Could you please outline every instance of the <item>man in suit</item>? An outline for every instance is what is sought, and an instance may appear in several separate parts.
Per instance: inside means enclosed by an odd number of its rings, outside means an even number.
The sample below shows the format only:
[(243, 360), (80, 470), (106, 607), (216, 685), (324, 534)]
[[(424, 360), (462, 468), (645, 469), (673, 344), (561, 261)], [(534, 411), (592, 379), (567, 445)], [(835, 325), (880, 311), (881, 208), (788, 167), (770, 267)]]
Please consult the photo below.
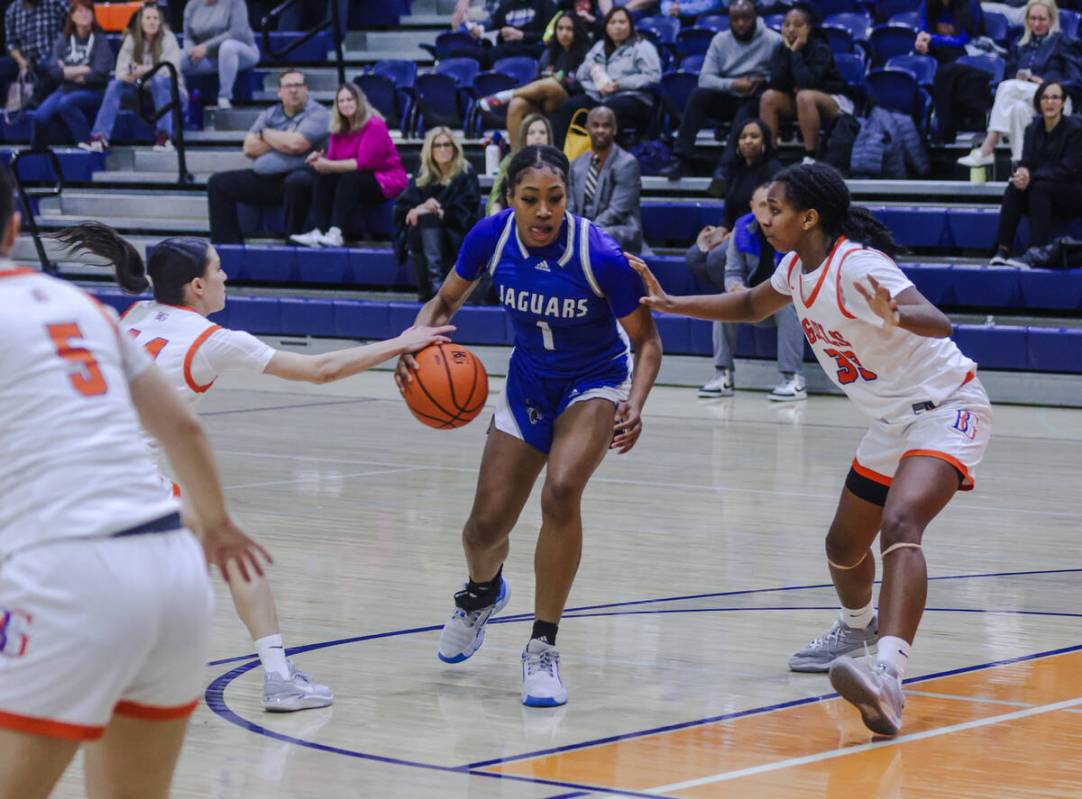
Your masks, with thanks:
[(613, 237), (625, 251), (637, 254), (643, 250), (643, 239), (640, 206), (640, 171), (638, 161), (630, 154), (615, 144), (617, 125), (615, 114), (607, 106), (597, 106), (588, 113), (587, 126), (592, 148), (572, 162), (569, 180), (570, 212), (588, 219)]

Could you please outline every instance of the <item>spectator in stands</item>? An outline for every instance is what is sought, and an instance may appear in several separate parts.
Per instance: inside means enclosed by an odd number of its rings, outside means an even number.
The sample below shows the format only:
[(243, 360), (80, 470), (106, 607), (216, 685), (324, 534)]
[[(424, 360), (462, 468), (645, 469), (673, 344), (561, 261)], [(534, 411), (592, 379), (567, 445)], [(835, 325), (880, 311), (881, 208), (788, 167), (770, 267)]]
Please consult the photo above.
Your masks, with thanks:
[(805, 153), (805, 163), (813, 161), (818, 149), (822, 120), (853, 113), (854, 105), (849, 95), (852, 90), (838, 72), (829, 43), (818, 26), (814, 8), (798, 1), (785, 15), (781, 35), (782, 40), (770, 64), (769, 87), (760, 100), (759, 114), (769, 127), (776, 146), (781, 118), (796, 118), (802, 135)]
[(601, 15), (607, 20), (610, 12), (618, 7), (628, 11), (634, 22), (657, 11), (659, 4), (658, 0), (598, 0), (597, 5)]
[(689, 168), (697, 134), (710, 118), (734, 122), (734, 128), (740, 127), (740, 119), (757, 115), (760, 97), (770, 73), (770, 63), (781, 42), (781, 35), (767, 27), (759, 17), (753, 0), (734, 0), (729, 7), (730, 30), (720, 32), (712, 39), (698, 78), (698, 86), (688, 98), (674, 146), (675, 162), (661, 174), (674, 180), (679, 179)]
[(539, 61), (540, 77), (524, 86), (481, 99), (482, 110), (489, 111), (507, 103), (507, 129), (511, 142), (517, 141), (520, 126), (527, 115), (538, 113), (549, 115), (556, 111), (572, 95), (581, 93), (582, 89), (576, 78), (576, 72), (583, 61), (590, 44), (585, 29), (577, 16), (573, 12), (560, 12), (556, 21), (553, 34)]
[(721, 0), (661, 0), (660, 11), (662, 15), (677, 17), (694, 18), (704, 14), (718, 13), (722, 7)]
[(558, 146), (562, 147), (574, 113), (579, 109), (605, 105), (613, 110), (621, 128), (634, 128), (644, 130), (649, 127), (655, 110), (655, 99), (645, 90), (659, 83), (661, 76), (660, 60), (654, 44), (635, 31), (631, 14), (625, 6), (610, 9), (605, 18), (605, 36), (592, 47), (579, 67), (576, 76), (585, 93), (569, 97), (550, 117)]
[(254, 67), (261, 58), (248, 17), (248, 11), (244, 0), (188, 0), (184, 10), (184, 54), (182, 60), (183, 72), (188, 75), (200, 75), (217, 74), (219, 82), (217, 103), (219, 108), (227, 109), (232, 107), (233, 90), (238, 71)]
[(997, 235), (997, 251), (989, 263), (996, 265), (1012, 263), (1009, 258), (1021, 216), (1028, 214), (1030, 223), (1030, 247), (1041, 246), (1052, 242), (1052, 215), (1069, 218), (1082, 217), (1082, 193), (1078, 190), (1082, 181), (1082, 119), (1063, 115), (1066, 96), (1063, 84), (1056, 81), (1045, 81), (1036, 92), (1033, 103), (1039, 114), (1025, 130), (1023, 154), (1003, 197)]
[[(48, 75), (49, 59), (56, 37), (65, 23), (69, 9), (68, 0), (14, 0), (7, 6), (4, 17), (6, 50), (16, 64), (17, 74), (20, 78), (28, 77), (35, 82), (35, 101), (40, 102), (48, 93), (51, 87)], [(17, 77), (8, 71), (1, 76), (5, 81)]]
[(74, 142), (82, 142), (90, 136), (88, 115), (93, 113), (102, 100), (104, 87), (113, 65), (112, 52), (105, 36), (95, 19), (93, 0), (72, 0), (69, 13), (62, 33), (55, 38), (48, 72), (58, 87), (42, 101), (34, 115), (31, 144), (35, 148), (44, 144), (44, 131), (57, 115), (69, 130)]
[[(1046, 80), (1070, 81), (1080, 76), (1077, 48), (1060, 30), (1057, 6), (1054, 0), (1030, 0), (1025, 9), (1024, 32), (1020, 40), (1011, 46), (1005, 74), (1012, 76), (998, 85), (989, 120), (987, 134), (982, 144), (968, 155), (957, 160), (960, 165), (971, 167), (985, 166), (994, 163), (994, 148), (1005, 134), (1010, 141), (1012, 162), (1021, 161), (1025, 130), (1034, 116), (1033, 98), (1039, 86)], [(1071, 111), (1069, 98), (1064, 113), (1069, 116)]]
[(558, 9), (572, 12), (582, 24), (591, 40), (603, 35), (603, 23), (604, 13), (600, 10), (598, 0), (558, 0)]
[(309, 96), (304, 73), (298, 70), (288, 70), (279, 75), (278, 94), (280, 102), (263, 111), (248, 131), (243, 144), (244, 155), (253, 161), (252, 168), (215, 173), (209, 180), (207, 190), (211, 237), (213, 243), (244, 243), (236, 209), (239, 202), (265, 206), (284, 202), (286, 235), (302, 232), (308, 216), (311, 178), (305, 169), (307, 155), (322, 145), (327, 136), (329, 117), (327, 110)]
[(497, 43), (488, 52), (488, 62), (490, 66), (497, 60), (504, 57), (523, 56), (538, 58), (543, 51), (542, 35), (555, 10), (550, 0), (503, 0), (497, 8), (491, 19), (491, 26), (497, 33)]
[(931, 55), (941, 64), (950, 63), (965, 54), (965, 45), (980, 34), (983, 25), (981, 7), (978, 0), (922, 0), (919, 11), (919, 30), (913, 48), (919, 54)]
[(981, 7), (983, 14), (992, 13), (997, 13), (1007, 18), (1009, 25), (1013, 27), (1024, 25), (1027, 8), (1026, 0), (1006, 0), (1003, 2), (989, 2), (982, 0)]
[[(724, 292), (735, 293), (745, 291), (770, 278), (776, 268), (777, 254), (760, 229), (758, 219), (769, 213), (767, 202), (768, 183), (755, 188), (750, 205), (752, 212), (739, 217), (726, 244), (717, 243), (717, 228), (705, 228), (685, 256), (688, 266), (701, 278), (717, 285), (719, 272), (723, 271), (722, 281)], [(807, 399), (803, 371), (804, 335), (794, 307), (791, 302), (759, 325), (777, 327), (778, 368), (783, 380), (767, 396), (773, 401), (790, 401)], [(715, 376), (698, 390), (699, 397), (711, 398), (732, 396), (734, 389), (734, 354), (739, 326), (734, 323), (713, 322), (713, 335)]]
[(502, 159), (489, 196), (486, 209), (486, 215), (493, 215), (504, 209), (507, 205), (504, 193), (506, 172), (512, 158), (522, 149), (527, 146), (551, 145), (553, 138), (551, 126), (548, 120), (544, 115), (535, 113), (528, 116), (518, 128), (516, 138), (512, 139), (512, 147), (506, 156)]
[[(161, 61), (171, 62), (177, 69), (181, 102), (185, 101), (183, 77), (180, 73), (181, 51), (176, 37), (163, 20), (159, 9), (152, 5), (144, 5), (133, 17), (134, 25), (124, 35), (116, 61), (115, 76), (109, 83), (88, 140), (79, 142), (79, 148), (93, 152), (103, 152), (108, 149), (117, 115), (122, 101), (136, 97), (138, 81)], [(163, 69), (154, 75), (146, 87), (152, 96), (155, 110), (161, 109), (171, 101), (170, 73)], [(161, 152), (173, 151), (173, 112), (160, 116), (156, 123), (157, 133), (153, 150)]]
[(615, 239), (622, 249), (638, 255), (643, 246), (640, 200), (641, 181), (638, 160), (615, 143), (618, 123), (614, 111), (606, 106), (597, 106), (590, 111), (586, 122), (592, 149), (572, 161), (568, 183), (568, 209), (571, 213), (587, 218)]
[(487, 26), (500, 3), (500, 0), (457, 0), (451, 19), (451, 27), (455, 30), (464, 30), (468, 26), (478, 25)]
[(419, 173), (397, 199), (394, 208), (394, 230), (396, 252), (400, 260), (405, 260), (408, 254), (416, 282), (419, 301), (426, 302), (437, 292), (466, 235), (477, 220), (480, 201), (480, 187), (477, 174), (466, 160), (461, 144), (449, 127), (435, 127), (427, 132), (422, 148)]
[(752, 207), (752, 197), (757, 187), (770, 181), (783, 167), (778, 159), (768, 126), (762, 119), (754, 118), (744, 123), (737, 137), (737, 150), (726, 171), (728, 177), (721, 228), (727, 232), (733, 230), (737, 217), (742, 210)]
[(409, 180), (383, 118), (355, 83), (347, 82), (338, 89), (331, 115), (329, 145), (326, 152), (314, 151), (307, 156), (308, 173), (311, 179), (313, 229), (307, 233), (290, 235), (291, 240), (304, 246), (317, 247), (322, 246), (343, 247), (345, 238), (357, 233), (356, 219), (368, 209), (377, 207), (401, 194)]

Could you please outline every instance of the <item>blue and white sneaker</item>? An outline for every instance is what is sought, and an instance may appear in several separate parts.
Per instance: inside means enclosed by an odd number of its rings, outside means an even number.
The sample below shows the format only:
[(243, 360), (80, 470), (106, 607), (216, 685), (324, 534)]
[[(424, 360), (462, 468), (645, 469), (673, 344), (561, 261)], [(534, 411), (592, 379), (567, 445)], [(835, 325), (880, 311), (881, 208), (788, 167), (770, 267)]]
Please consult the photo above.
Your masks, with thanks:
[(501, 577), (500, 589), (494, 604), (483, 608), (469, 611), (465, 607), (468, 596), (465, 590), (455, 594), (456, 606), (450, 618), (441, 631), (439, 647), (437, 653), (438, 658), (445, 663), (460, 663), (472, 656), (482, 646), (485, 636), (484, 627), (489, 618), (504, 608), (510, 599), (510, 589), (506, 579)]
[(522, 663), (523, 686), (522, 699), (523, 704), (530, 707), (556, 707), (566, 704), (568, 695), (559, 673), (559, 652), (555, 647), (540, 639), (530, 639), (521, 657)]

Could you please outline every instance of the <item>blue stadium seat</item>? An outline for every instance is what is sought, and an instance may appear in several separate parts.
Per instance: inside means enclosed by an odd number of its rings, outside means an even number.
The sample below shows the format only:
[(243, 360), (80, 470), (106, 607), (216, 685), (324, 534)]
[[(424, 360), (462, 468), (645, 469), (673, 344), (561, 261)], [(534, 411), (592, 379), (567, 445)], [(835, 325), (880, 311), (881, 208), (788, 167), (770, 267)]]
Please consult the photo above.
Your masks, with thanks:
[(228, 298), (227, 304), (229, 327), (255, 334), (276, 334), (281, 332), (281, 322), (278, 297), (273, 297), (242, 295), (235, 295)]
[(410, 60), (398, 59), (385, 59), (375, 62), (371, 68), (373, 73), (386, 76), (392, 80), (398, 88), (412, 90), (416, 80), (418, 72), (416, 63)]
[(715, 33), (727, 31), (731, 28), (728, 15), (713, 14), (699, 16), (694, 23), (698, 27), (714, 31)]
[(387, 76), (372, 73), (356, 75), (354, 82), (364, 93), (369, 102), (382, 114), (389, 126), (399, 126), (404, 118), (398, 102), (398, 91), (393, 81)]
[(1022, 307), (1029, 309), (1042, 309), (1069, 310), (1076, 313), (1082, 311), (1082, 269), (1057, 270), (1033, 269), (1021, 273), (1019, 277), (1020, 289), (1022, 296)]
[(846, 83), (853, 87), (860, 88), (863, 93), (865, 86), (865, 64), (862, 56), (855, 53), (835, 53), (834, 60), (839, 72)]
[(810, 4), (816, 11), (819, 19), (823, 20), (834, 15), (853, 11), (856, 5), (854, 0), (811, 0)]
[[(65, 182), (90, 182), (94, 172), (105, 170), (105, 154), (79, 151), (56, 151)], [(52, 183), (56, 181), (51, 162), (45, 154), (29, 154), (21, 157), (18, 163), (19, 177), (26, 182), (37, 183)], [(0, 148), (0, 162), (8, 164), (16, 149)]]
[(261, 248), (257, 257), (249, 257), (245, 252), (245, 265), (248, 279), (255, 282), (282, 283), (298, 280), (298, 257), (297, 248), (290, 246), (273, 246)]
[(932, 56), (917, 54), (907, 54), (893, 57), (886, 62), (887, 69), (901, 69), (911, 72), (916, 77), (918, 84), (922, 87), (929, 87), (933, 85), (938, 63)]
[(917, 79), (912, 72), (903, 69), (889, 68), (877, 68), (869, 71), (865, 79), (870, 97), (878, 106), (912, 116), (919, 112)]
[(383, 339), (388, 337), (389, 326), (388, 322), (387, 303), (335, 298), (333, 302), (334, 336), (342, 338), (367, 339)]
[(1021, 293), (1019, 277), (1020, 271), (1016, 268), (957, 264), (950, 269), (954, 274), (954, 300), (957, 305), (975, 308), (1010, 308), (1015, 306), (1021, 301)]
[[(484, 128), (491, 128), (502, 129), (506, 127), (507, 111), (507, 106), (503, 105), (488, 112), (484, 111), (478, 103), (473, 103), (470, 107), (465, 125), (465, 132), (471, 136), (480, 137)], [(478, 73), (474, 80), (473, 89), (477, 98), (483, 98), (507, 90), (514, 89), (518, 85), (515, 78), (505, 72), (488, 71)]]
[(414, 122), (411, 128), (414, 136), (419, 136), (432, 127), (443, 125), (454, 128), (461, 128), (463, 124), (463, 110), (460, 102), (458, 86), (454, 78), (445, 74), (430, 73), (418, 76), (415, 86), (416, 101), (414, 105)]
[(472, 88), (476, 77), (480, 70), (478, 62), (474, 59), (461, 57), (454, 57), (441, 60), (435, 65), (434, 74), (451, 76), (459, 88), (464, 89)]
[(1034, 371), (1082, 373), (1082, 329), (1072, 328), (1046, 328), (1028, 327), (1027, 345), (1028, 349), (1027, 368)]
[(1077, 40), (1079, 36), (1080, 24), (1082, 17), (1078, 11), (1060, 8), (1059, 13), (1059, 18), (1061, 31), (1067, 36)]
[(497, 59), (492, 66), (492, 71), (509, 75), (514, 79), (516, 87), (525, 85), (536, 79), (538, 74), (538, 62), (530, 56), (514, 56)]
[[(690, 95), (698, 87), (698, 77), (697, 73), (685, 71), (665, 72), (661, 77), (660, 90), (662, 96), (670, 101), (673, 108), (677, 109), (682, 113), (687, 106), (687, 101)], [(662, 122), (666, 127), (674, 126), (675, 120), (666, 120)]]
[[(456, 328), (455, 337), (474, 344), (501, 345), (508, 343), (506, 313), (502, 307), (494, 306), (477, 306), (465, 305), (455, 314), (454, 321)], [(410, 326), (416, 316), (416, 305), (410, 304), (402, 327), (392, 331), (393, 335)], [(396, 317), (392, 314), (391, 320), (393, 325)]]
[(689, 72), (697, 74), (701, 72), (705, 59), (705, 54), (692, 54), (683, 58), (679, 63), (679, 71)]
[(784, 21), (785, 14), (777, 13), (763, 17), (763, 19), (765, 26), (774, 30), (780, 32)]
[(279, 309), (282, 334), (302, 336), (311, 336), (336, 337), (334, 305), (330, 299), (321, 299), (284, 297), (279, 300)]
[(826, 35), (832, 51), (835, 54), (848, 54), (854, 52), (855, 46), (855, 42), (848, 28), (831, 23), (824, 23), (820, 28)]
[(347, 248), (304, 248), (295, 250), (296, 265), (295, 269), (296, 279), (302, 282), (332, 285), (342, 285), (351, 276)]
[(892, 25), (897, 25), (909, 27), (916, 32), (919, 28), (919, 11), (907, 11), (895, 14), (889, 18), (888, 23)]
[(701, 54), (705, 55), (715, 35), (714, 31), (703, 28), (693, 27), (684, 29), (678, 33), (675, 48), (676, 55), (681, 58), (691, 55)]
[(953, 274), (950, 270), (950, 266), (946, 264), (905, 263), (900, 265), (903, 271), (925, 298), (934, 305), (953, 305)]
[(636, 29), (647, 34), (652, 34), (651, 38), (657, 43), (670, 47), (676, 44), (678, 34), (682, 26), (678, 19), (670, 16), (655, 15), (642, 18), (636, 23)]
[(869, 206), (869, 210), (892, 231), (898, 240), (910, 247), (944, 247), (951, 244), (947, 232), (948, 228), (947, 215), (942, 208), (918, 206)]
[(993, 247), (999, 212), (999, 207), (989, 207), (985, 208), (955, 208), (944, 211), (940, 209), (939, 213), (945, 220), (948, 236), (945, 245), (969, 249), (976, 249), (990, 252)]
[(1002, 47), (1008, 47), (1009, 22), (1006, 16), (993, 12), (986, 11), (982, 14), (986, 35)]
[[(323, 62), (327, 60), (328, 51), (332, 49), (333, 45), (331, 37), (328, 31), (321, 31), (305, 43), (286, 55), (282, 60), (286, 63), (313, 62)], [(269, 34), (272, 48), (277, 52), (282, 50), (302, 37), (304, 33), (293, 31), (274, 31)], [(265, 60), (269, 58), (268, 54), (262, 54)]]
[(907, 54), (912, 51), (916, 36), (916, 32), (912, 29), (903, 25), (877, 25), (872, 31), (869, 37), (869, 45), (872, 51), (874, 64), (882, 64), (894, 56)]
[(354, 285), (384, 288), (413, 288), (414, 284), (412, 276), (407, 268), (397, 263), (393, 252), (386, 248), (374, 249), (362, 249), (352, 248), (348, 251), (349, 279)]
[(990, 77), (990, 84), (993, 88), (999, 84), (1003, 79), (1006, 66), (1004, 59), (990, 55), (966, 55), (958, 58), (957, 63), (971, 65), (988, 73)]
[(848, 30), (854, 42), (866, 42), (871, 28), (871, 19), (866, 13), (849, 11), (833, 14), (824, 20), (824, 24), (828, 24), (843, 27)]
[(483, 59), (484, 55), (481, 43), (470, 34), (456, 31), (445, 31), (437, 36), (434, 43), (422, 43), (418, 46), (427, 51), (438, 61), (450, 58), (461, 57), (477, 59)]
[[(247, 257), (245, 244), (219, 244), (214, 246), (219, 255), (222, 269), (231, 281), (243, 281), (251, 279), (247, 266)], [(148, 245), (146, 254), (148, 261), (153, 249), (153, 245)]]
[(874, 11), (874, 17), (877, 22), (882, 22), (890, 19), (899, 13), (916, 12), (919, 10), (920, 0), (875, 0)]

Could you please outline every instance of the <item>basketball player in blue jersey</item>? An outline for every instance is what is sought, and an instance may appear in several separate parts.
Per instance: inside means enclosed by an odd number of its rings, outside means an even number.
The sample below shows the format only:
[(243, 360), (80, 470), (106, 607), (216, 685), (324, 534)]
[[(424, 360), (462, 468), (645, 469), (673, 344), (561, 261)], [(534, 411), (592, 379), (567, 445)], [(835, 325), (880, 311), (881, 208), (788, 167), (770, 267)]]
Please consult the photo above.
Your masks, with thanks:
[[(467, 235), (455, 266), (436, 296), (420, 309), (416, 325), (439, 325), (451, 320), (485, 270), (490, 274), (501, 302), (511, 315), (515, 337), (503, 401), (490, 426), (473, 507), (462, 534), (469, 574), (466, 587), (454, 596), (455, 610), (441, 632), (438, 657), (447, 664), (465, 661), (482, 646), (485, 623), (508, 603), (510, 592), (501, 570), (509, 549), (508, 537), (541, 471), (548, 464), (542, 495), (542, 524), (535, 552), (535, 623), (522, 657), (523, 704), (535, 707), (556, 707), (568, 701), (555, 645), (558, 625), (580, 561), (582, 542), (581, 499), (588, 480), (610, 448), (624, 454), (634, 446), (642, 430), (640, 413), (661, 365), (662, 346), (649, 309), (639, 303), (644, 287), (613, 239), (589, 222), (566, 211), (568, 161), (561, 151), (549, 146), (528, 146), (509, 163), (506, 180), (509, 208), (478, 223)], [(412, 356), (402, 356), (395, 376), (400, 388), (412, 379), (410, 371), (417, 368)]]

